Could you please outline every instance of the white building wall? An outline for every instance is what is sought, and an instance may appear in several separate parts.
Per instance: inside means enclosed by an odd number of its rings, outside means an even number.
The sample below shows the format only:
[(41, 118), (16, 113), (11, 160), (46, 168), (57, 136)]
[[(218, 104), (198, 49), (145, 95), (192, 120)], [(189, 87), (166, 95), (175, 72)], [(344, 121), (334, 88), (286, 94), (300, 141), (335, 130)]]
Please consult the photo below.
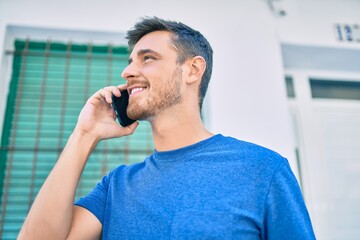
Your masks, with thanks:
[[(71, 0), (57, 1), (41, 0), (31, 1), (21, 0), (11, 1), (0, 1), (0, 35), (4, 36), (7, 25), (38, 27), (43, 27), (53, 29), (70, 29), (88, 31), (124, 32), (132, 26), (139, 16), (150, 15), (156, 15), (160, 17), (181, 21), (201, 31), (210, 41), (214, 49), (215, 54), (213, 76), (209, 91), (207, 116), (209, 128), (215, 133), (219, 132), (257, 143), (273, 149), (285, 156), (293, 163), (294, 160), (293, 147), (286, 101), (279, 42), (276, 37), (272, 17), (265, 2), (260, 0), (229, 1), (225, 4), (222, 0), (216, 2), (187, 0), (176, 3), (164, 0), (146, 1), (121, 1)], [(9, 77), (5, 77), (3, 72), (1, 76), (1, 102), (0, 109), (2, 122), (6, 94)], [(0, 43), (0, 53), (11, 47)], [(2, 54), (2, 62), (7, 61)], [(296, 165), (293, 165), (296, 173)], [(4, 41), (3, 36), (0, 41)]]
[[(358, 41), (349, 42), (343, 41), (338, 41), (334, 26), (338, 24), (347, 24), (351, 25), (360, 24), (360, 1), (346, 0), (340, 1), (305, 0), (301, 1), (291, 0), (280, 1), (278, 6), (284, 9), (288, 13), (286, 17), (276, 18), (276, 27), (278, 36), (282, 45), (284, 60), (287, 70), (294, 78), (296, 97), (290, 104), (295, 113), (299, 132), (298, 136), (302, 166), (303, 189), (312, 218), (313, 225), (318, 239), (358, 239), (359, 233), (359, 192), (359, 178), (354, 176), (359, 176), (359, 156), (357, 152), (360, 138), (354, 139), (357, 134), (359, 110), (359, 101), (328, 100), (322, 99), (312, 99), (309, 83), (309, 77), (319, 77), (323, 79), (339, 79), (360, 81), (360, 38), (357, 34)], [(342, 119), (340, 117), (345, 111), (348, 115)], [(336, 132), (341, 132), (343, 137), (335, 136)], [(335, 142), (330, 148), (328, 142)], [(354, 124), (350, 126), (349, 122), (353, 120)], [(347, 128), (351, 129), (347, 132), (342, 129)], [(334, 123), (330, 128), (328, 122)], [(339, 149), (344, 145), (347, 149)]]
[[(20, 34), (31, 37), (35, 35), (46, 37), (43, 32), (37, 33), (32, 27), (73, 30), (84, 32), (108, 32), (112, 42), (123, 42), (122, 35), (132, 26), (139, 16), (156, 16), (181, 21), (199, 30), (208, 38), (214, 49), (214, 62), (213, 75), (206, 101), (206, 120), (210, 130), (260, 144), (275, 150), (289, 159), (293, 169), (297, 175), (297, 169), (294, 153), (294, 143), (283, 77), (284, 73), (280, 47), (284, 43), (291, 44), (360, 49), (360, 44), (339, 42), (335, 38), (333, 24), (338, 23), (360, 24), (360, 0), (276, 0), (276, 5), (284, 9), (288, 14), (284, 17), (277, 17), (272, 14), (265, 0), (194, 1), (186, 0), (175, 2), (164, 0), (143, 1), (139, 0), (128, 1), (102, 0), (65, 0), (61, 1), (47, 0), (0, 0), (0, 123), (2, 127), (6, 102), (7, 92), (10, 75), (11, 57), (5, 56), (4, 51), (12, 48), (11, 38)], [(90, 40), (89, 35), (78, 36), (76, 39)], [(95, 38), (102, 42), (105, 38), (98, 34)], [(9, 28), (9, 26), (21, 26), (26, 28)], [(7, 32), (8, 40), (4, 39)]]
[(360, 43), (339, 42), (336, 39), (334, 28), (334, 24), (338, 23), (343, 24), (360, 24), (360, 0), (280, 0), (278, 6), (286, 10), (288, 14), (282, 18), (276, 18), (276, 24), (279, 40), (283, 43), (288, 43), (304, 45), (344, 48), (353, 48), (360, 49)]

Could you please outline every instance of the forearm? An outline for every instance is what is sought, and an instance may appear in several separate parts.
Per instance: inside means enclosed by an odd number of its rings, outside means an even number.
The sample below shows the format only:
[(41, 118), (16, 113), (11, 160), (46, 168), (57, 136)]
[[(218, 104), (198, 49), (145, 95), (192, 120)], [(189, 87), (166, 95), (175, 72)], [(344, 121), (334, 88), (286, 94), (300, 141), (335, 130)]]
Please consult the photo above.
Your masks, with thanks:
[(85, 134), (75, 131), (70, 137), (58, 161), (40, 190), (32, 206), (19, 235), (19, 239), (65, 239), (70, 230), (73, 216), (73, 204), (76, 188), (80, 177), (89, 155), (94, 148), (97, 141), (93, 138)]

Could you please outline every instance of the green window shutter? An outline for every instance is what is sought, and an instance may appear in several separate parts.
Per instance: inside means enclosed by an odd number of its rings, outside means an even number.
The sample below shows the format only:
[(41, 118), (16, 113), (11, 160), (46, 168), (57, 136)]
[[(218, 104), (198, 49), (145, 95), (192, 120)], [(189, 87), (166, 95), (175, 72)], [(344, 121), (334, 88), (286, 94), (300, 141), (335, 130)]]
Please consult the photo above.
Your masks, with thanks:
[[(122, 70), (127, 64), (128, 55), (126, 47), (103, 46), (39, 42), (16, 40), (15, 45), (12, 79), (11, 80), (1, 143), (0, 160), (1, 200), (0, 239), (16, 239), (18, 233), (30, 207), (36, 195), (58, 158), (77, 121), (78, 114), (89, 97), (100, 88), (109, 85), (117, 85), (125, 82), (120, 76)], [(135, 133), (130, 136), (100, 142), (89, 159), (77, 188), (76, 199), (87, 194), (108, 171), (121, 164), (129, 164), (139, 162), (152, 152), (153, 148), (150, 125), (146, 122), (142, 122)]]

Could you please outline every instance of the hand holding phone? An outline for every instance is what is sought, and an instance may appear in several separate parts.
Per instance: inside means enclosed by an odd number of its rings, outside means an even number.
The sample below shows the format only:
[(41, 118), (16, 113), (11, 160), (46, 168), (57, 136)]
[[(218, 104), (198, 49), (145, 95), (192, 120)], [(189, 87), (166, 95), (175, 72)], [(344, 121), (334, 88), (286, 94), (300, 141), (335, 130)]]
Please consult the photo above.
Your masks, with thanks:
[(129, 96), (127, 90), (123, 90), (121, 91), (121, 95), (122, 96), (118, 97), (113, 94), (112, 97), (112, 107), (114, 110), (118, 120), (121, 126), (125, 127), (137, 121), (130, 118), (129, 118), (126, 112), (127, 110)]

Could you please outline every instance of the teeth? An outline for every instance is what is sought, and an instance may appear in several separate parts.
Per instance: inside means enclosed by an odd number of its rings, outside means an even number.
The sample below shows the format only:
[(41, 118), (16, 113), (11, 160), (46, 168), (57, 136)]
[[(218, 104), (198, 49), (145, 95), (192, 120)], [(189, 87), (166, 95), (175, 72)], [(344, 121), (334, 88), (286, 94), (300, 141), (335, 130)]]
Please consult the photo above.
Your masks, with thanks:
[(136, 87), (138, 88), (135, 88), (131, 90), (131, 94), (144, 90), (144, 88), (140, 87)]

